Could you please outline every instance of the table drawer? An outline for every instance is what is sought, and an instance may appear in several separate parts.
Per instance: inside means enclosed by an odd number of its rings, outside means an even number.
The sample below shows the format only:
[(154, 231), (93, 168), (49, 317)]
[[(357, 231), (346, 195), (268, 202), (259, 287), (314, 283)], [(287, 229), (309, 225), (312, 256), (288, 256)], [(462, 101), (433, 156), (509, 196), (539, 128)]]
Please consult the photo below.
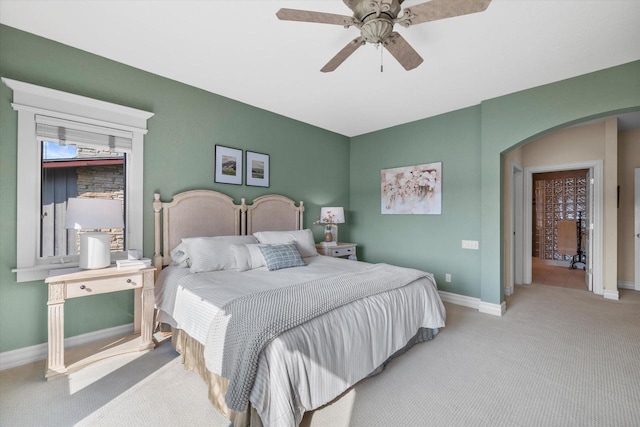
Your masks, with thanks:
[(66, 294), (66, 298), (72, 298), (90, 295), (94, 295), (129, 289), (141, 288), (143, 285), (143, 276), (140, 274), (131, 274), (118, 277), (113, 277), (101, 279), (92, 279), (84, 281), (80, 280), (67, 283)]
[(331, 256), (336, 257), (347, 256), (355, 254), (355, 247), (350, 247), (346, 248), (331, 248), (330, 251)]

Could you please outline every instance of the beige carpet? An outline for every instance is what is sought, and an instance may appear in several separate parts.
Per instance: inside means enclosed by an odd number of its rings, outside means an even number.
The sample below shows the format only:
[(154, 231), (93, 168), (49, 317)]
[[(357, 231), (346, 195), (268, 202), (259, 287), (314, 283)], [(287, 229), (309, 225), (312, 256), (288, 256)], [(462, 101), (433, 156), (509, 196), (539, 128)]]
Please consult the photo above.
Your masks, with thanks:
[[(516, 286), (514, 295), (509, 298), (507, 314), (501, 318), (479, 313), (475, 310), (448, 304), (447, 327), (431, 342), (420, 344), (388, 366), (382, 374), (363, 381), (334, 404), (306, 415), (303, 425), (311, 427), (432, 426), (640, 426), (640, 292), (620, 289), (621, 301), (611, 301), (584, 291), (548, 286)], [(158, 349), (142, 357), (122, 356), (95, 364), (67, 379), (45, 382), (43, 378), (44, 363), (40, 362), (0, 372), (0, 426), (114, 426), (118, 425), (149, 426), (229, 426), (227, 422), (209, 405), (204, 384), (196, 374), (184, 370), (169, 342), (163, 342)]]

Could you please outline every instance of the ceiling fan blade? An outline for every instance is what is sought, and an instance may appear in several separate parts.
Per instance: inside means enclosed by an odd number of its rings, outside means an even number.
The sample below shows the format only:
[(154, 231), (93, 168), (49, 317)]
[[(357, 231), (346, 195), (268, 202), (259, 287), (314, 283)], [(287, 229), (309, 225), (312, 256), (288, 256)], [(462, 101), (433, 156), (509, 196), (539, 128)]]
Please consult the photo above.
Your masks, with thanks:
[(408, 71), (413, 69), (420, 65), (423, 61), (423, 59), (409, 44), (398, 32), (392, 32), (383, 43), (384, 46), (404, 68)]
[(361, 46), (366, 43), (363, 37), (359, 37), (351, 41), (349, 44), (348, 44), (325, 65), (321, 70), (321, 72), (332, 72), (339, 66), (352, 54)]
[(319, 23), (338, 25), (346, 27), (360, 24), (352, 17), (342, 15), (327, 13), (311, 11), (293, 9), (281, 8), (275, 15), (281, 20), (304, 22)]
[(477, 13), (486, 10), (492, 0), (430, 0), (432, 1), (405, 8), (402, 16), (398, 18), (398, 22), (402, 25), (407, 26), (468, 14)]

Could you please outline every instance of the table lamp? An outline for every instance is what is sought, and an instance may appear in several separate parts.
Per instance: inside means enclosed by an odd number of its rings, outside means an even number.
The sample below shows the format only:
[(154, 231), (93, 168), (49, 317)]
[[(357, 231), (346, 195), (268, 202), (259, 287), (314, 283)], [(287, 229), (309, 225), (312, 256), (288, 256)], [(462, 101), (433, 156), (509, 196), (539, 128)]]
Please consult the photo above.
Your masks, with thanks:
[(320, 222), (325, 225), (325, 242), (338, 242), (338, 228), (337, 224), (345, 223), (344, 211), (343, 207), (322, 207), (320, 215)]
[[(87, 230), (124, 228), (122, 201), (115, 199), (81, 198), (69, 198), (67, 204), (65, 229)], [(100, 231), (80, 233), (79, 267), (83, 269), (99, 269), (109, 266), (111, 262), (110, 234)]]

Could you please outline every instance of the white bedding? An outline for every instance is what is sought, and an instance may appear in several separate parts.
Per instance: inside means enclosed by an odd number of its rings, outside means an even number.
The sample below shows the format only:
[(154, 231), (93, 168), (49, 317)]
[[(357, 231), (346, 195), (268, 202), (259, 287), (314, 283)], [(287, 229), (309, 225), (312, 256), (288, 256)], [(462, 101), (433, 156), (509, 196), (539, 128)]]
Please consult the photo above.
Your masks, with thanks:
[[(424, 278), (391, 292), (382, 293), (341, 307), (282, 334), (266, 347), (260, 358), (257, 378), (251, 393), (250, 400), (266, 427), (298, 425), (304, 413), (326, 404), (348, 388), (371, 373), (412, 338), (421, 327), (436, 330), (444, 326), (445, 312), (432, 278)], [(169, 267), (163, 270), (156, 284), (156, 302), (161, 311), (160, 320), (184, 331), (202, 344), (206, 343), (209, 327), (215, 315), (224, 304), (239, 296), (272, 288), (287, 286), (342, 272), (361, 270), (369, 264), (321, 256), (304, 258), (308, 266), (268, 272), (265, 267), (240, 273), (233, 271), (220, 271), (192, 274), (187, 268)]]

